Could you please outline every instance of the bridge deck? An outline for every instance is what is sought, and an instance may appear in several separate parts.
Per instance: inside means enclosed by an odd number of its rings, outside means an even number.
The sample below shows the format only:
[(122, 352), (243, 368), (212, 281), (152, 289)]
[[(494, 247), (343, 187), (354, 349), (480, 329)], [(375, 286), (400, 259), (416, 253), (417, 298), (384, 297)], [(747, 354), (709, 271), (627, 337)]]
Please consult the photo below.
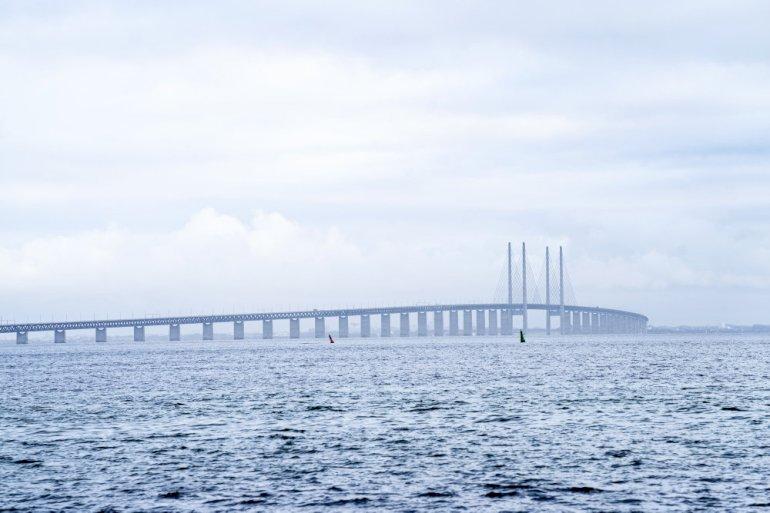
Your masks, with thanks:
[[(464, 310), (512, 310), (514, 315), (521, 315), (525, 306), (520, 303), (469, 303), (467, 304), (448, 304), (337, 309), (230, 314), (137, 318), (104, 320), (22, 323), (0, 325), (0, 333), (10, 333), (46, 331), (167, 325), (181, 325), (211, 323), (310, 318), (343, 317), (366, 315), (459, 311)], [(623, 310), (573, 305), (564, 305), (564, 311), (568, 313), (603, 314), (610, 314), (633, 319), (645, 323), (649, 320), (645, 315)], [(551, 315), (558, 316), (560, 312), (560, 305), (526, 304), (527, 310), (547, 310)]]

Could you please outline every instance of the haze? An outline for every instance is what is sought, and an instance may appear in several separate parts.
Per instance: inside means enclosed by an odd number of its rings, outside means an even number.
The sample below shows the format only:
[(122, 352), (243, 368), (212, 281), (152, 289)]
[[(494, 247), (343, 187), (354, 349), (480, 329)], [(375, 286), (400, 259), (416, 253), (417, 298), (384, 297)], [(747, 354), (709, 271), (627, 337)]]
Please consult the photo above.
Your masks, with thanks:
[(85, 318), (134, 314), (204, 312), (372, 304), (493, 300), (508, 241), (527, 241), (533, 269), (538, 272), (545, 245), (564, 245), (577, 303), (645, 312), (654, 324), (766, 323), (770, 292), (770, 7), (767, 2), (540, 2), (537, 7), (513, 2), (168, 2), (10, 2), (0, 6), (0, 318), (21, 320)]

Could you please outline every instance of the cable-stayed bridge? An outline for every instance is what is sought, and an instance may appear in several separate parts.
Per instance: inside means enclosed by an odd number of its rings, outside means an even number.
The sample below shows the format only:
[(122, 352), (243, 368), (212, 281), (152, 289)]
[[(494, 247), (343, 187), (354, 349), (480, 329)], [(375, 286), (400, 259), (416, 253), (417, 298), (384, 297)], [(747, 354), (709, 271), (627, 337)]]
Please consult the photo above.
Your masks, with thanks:
[[(18, 344), (27, 344), (29, 332), (51, 331), (56, 344), (66, 342), (66, 331), (94, 329), (96, 342), (107, 342), (107, 328), (133, 328), (134, 341), (145, 341), (145, 327), (164, 325), (169, 327), (169, 341), (181, 340), (181, 325), (201, 325), (202, 340), (214, 340), (214, 323), (232, 323), (233, 339), (244, 339), (246, 322), (262, 322), (262, 338), (271, 339), (274, 333), (274, 321), (289, 321), (289, 338), (300, 338), (301, 319), (312, 319), (314, 337), (319, 338), (327, 337), (327, 319), (337, 319), (337, 337), (350, 337), (349, 321), (351, 317), (359, 319), (359, 337), (372, 337), (372, 317), (379, 317), (379, 337), (389, 337), (393, 335), (391, 316), (398, 316), (397, 335), (403, 337), (491, 335), (512, 335), (517, 328), (527, 332), (530, 312), (543, 312), (546, 335), (557, 329), (560, 334), (603, 333), (646, 333), (648, 318), (641, 314), (619, 309), (576, 305), (566, 274), (562, 247), (559, 248), (558, 267), (551, 265), (550, 250), (546, 248), (543, 276), (534, 276), (527, 260), (526, 246), (522, 243), (521, 256), (515, 267), (510, 242), (506, 262), (493, 302), (486, 303), (416, 305), (252, 313), (153, 317), (140, 318), (6, 324), (0, 326), (0, 333), (15, 333)], [(412, 328), (412, 318), (415, 314), (417, 319), (416, 332)], [(545, 291), (544, 298), (540, 294), (540, 286)], [(506, 295), (504, 299), (496, 297), (502, 293)]]

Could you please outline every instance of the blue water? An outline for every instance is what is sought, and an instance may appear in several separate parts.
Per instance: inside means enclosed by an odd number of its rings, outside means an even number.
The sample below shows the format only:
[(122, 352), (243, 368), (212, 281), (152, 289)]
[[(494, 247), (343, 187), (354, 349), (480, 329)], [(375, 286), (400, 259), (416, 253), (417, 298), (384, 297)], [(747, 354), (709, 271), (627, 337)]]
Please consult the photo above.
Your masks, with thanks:
[(500, 337), (340, 340), (334, 345), (313, 340), (183, 342), (31, 343), (26, 347), (3, 341), (0, 350), (0, 509), (26, 511), (124, 511), (351, 510), (404, 511), (415, 510), (564, 511), (738, 510), (770, 505), (770, 339), (761, 337), (685, 336), (531, 338), (527, 344)]

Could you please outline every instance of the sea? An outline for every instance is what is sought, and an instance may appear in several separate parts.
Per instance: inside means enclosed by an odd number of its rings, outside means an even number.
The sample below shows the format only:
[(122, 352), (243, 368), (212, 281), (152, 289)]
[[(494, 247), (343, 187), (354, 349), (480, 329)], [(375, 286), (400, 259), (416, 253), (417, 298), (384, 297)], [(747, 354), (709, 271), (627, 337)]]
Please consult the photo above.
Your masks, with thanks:
[(770, 507), (770, 337), (755, 335), (581, 335), (561, 337), (532, 334), (523, 345), (517, 337), (473, 337), (337, 339), (335, 344), (315, 339), (146, 341), (114, 340), (101, 344), (73, 337), (64, 344), (33, 340), (25, 346), (6, 339), (0, 343), (0, 511), (75, 511), (80, 512), (175, 511), (748, 511)]

